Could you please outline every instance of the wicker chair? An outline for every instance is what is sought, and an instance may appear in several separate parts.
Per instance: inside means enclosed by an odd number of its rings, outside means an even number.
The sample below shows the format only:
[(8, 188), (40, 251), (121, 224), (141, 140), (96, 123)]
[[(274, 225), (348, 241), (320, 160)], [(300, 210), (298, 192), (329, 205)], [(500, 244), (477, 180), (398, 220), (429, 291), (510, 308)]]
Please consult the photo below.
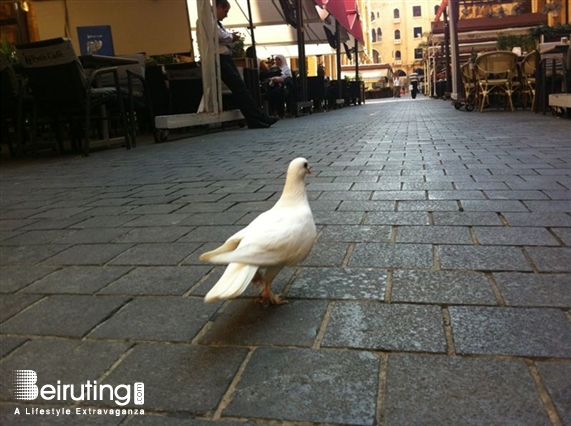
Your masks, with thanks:
[(517, 76), (517, 56), (515, 53), (506, 51), (485, 52), (478, 56), (475, 63), (477, 71), (476, 73), (478, 81), (479, 93), (479, 111), (481, 112), (489, 103), (490, 94), (504, 95), (505, 105), (510, 111), (514, 111), (512, 96), (514, 89), (514, 80)]

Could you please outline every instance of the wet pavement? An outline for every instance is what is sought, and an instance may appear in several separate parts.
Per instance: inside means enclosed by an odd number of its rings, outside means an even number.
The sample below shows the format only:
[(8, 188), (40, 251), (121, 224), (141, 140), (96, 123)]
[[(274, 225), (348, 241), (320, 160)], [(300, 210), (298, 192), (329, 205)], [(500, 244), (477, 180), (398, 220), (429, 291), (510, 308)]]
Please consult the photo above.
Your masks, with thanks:
[[(447, 101), (422, 98), (382, 101), (281, 121), (268, 130), (233, 129), (160, 144), (144, 144), (132, 150), (114, 149), (96, 152), (86, 159), (70, 156), (6, 162), (1, 163), (1, 303), (0, 420), (4, 425), (93, 424), (225, 426), (234, 425), (571, 425), (571, 121), (524, 111), (457, 112)], [(283, 270), (272, 285), (290, 301), (281, 307), (255, 304), (256, 289), (250, 287), (240, 299), (208, 305), (202, 299), (224, 270), (198, 261), (198, 255), (218, 245), (278, 200), (289, 160), (305, 156), (313, 168), (306, 184), (319, 237), (309, 257), (300, 266)], [(40, 395), (28, 401), (14, 399), (12, 370), (34, 370)], [(144, 402), (136, 398), (135, 383), (144, 383)], [(89, 383), (95, 392), (86, 397)]]

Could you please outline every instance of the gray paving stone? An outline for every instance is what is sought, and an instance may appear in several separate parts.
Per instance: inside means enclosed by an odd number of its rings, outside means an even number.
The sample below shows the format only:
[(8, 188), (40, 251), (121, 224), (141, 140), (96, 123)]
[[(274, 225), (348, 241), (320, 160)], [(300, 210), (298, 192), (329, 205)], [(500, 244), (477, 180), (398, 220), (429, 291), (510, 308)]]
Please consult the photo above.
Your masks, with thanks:
[(338, 302), (334, 307), (322, 343), (322, 347), (342, 347), (385, 350), (433, 352), (446, 352), (446, 346), (441, 309), (436, 306), (428, 306), (355, 302)]
[(215, 410), (248, 352), (247, 348), (194, 346), (183, 344), (174, 345), (158, 344), (143, 344), (137, 346), (110, 374), (105, 382), (115, 386), (119, 384), (143, 381), (145, 385), (145, 409), (153, 411), (166, 411), (182, 413), (191, 413), (196, 416), (212, 414)]
[(511, 226), (530, 226), (559, 227), (571, 227), (571, 215), (563, 213), (522, 213), (506, 212), (502, 214)]
[(114, 265), (177, 265), (196, 250), (201, 245), (197, 243), (159, 243), (155, 244), (138, 244), (120, 254), (108, 263)]
[(74, 231), (68, 230), (39, 230), (35, 231), (29, 231), (18, 235), (4, 241), (2, 245), (9, 246), (16, 245), (14, 246), (23, 245), (38, 245), (47, 244), (52, 242), (60, 244), (61, 243), (65, 244), (65, 242), (61, 242), (62, 238)]
[[(240, 224), (239, 220), (245, 216), (245, 212), (224, 212), (222, 213), (197, 213), (190, 215), (185, 219), (180, 222), (180, 226), (195, 226), (208, 225), (212, 226), (221, 225), (229, 225)], [(254, 212), (255, 218), (260, 212)], [(249, 224), (249, 221), (244, 224)]]
[(384, 267), (399, 268), (430, 268), (433, 264), (432, 246), (428, 244), (383, 244), (361, 243), (356, 245), (349, 261), (349, 266), (362, 267)]
[(319, 195), (318, 200), (360, 200), (358, 201), (366, 200), (370, 200), (371, 198), (372, 191), (326, 191), (328, 192), (323, 192)]
[(526, 251), (532, 259), (539, 271), (544, 272), (567, 272), (571, 271), (571, 262), (568, 261), (571, 259), (571, 247), (562, 247), (558, 248), (544, 247), (526, 247)]
[(53, 272), (57, 268), (51, 267), (35, 266), (23, 268), (16, 266), (11, 267), (4, 267), (0, 268), (0, 293), (12, 293)]
[(449, 245), (438, 247), (441, 269), (500, 271), (531, 271), (532, 269), (525, 257), (521, 249), (514, 247), (474, 246), (460, 246)]
[(98, 216), (86, 219), (80, 222), (78, 222), (70, 226), (70, 228), (104, 228), (106, 227), (111, 228), (124, 226), (127, 223), (131, 223), (136, 216), (126, 215), (122, 215), (120, 216)]
[(318, 212), (313, 212), (314, 220), (317, 225), (329, 225), (338, 224), (357, 225), (361, 223), (364, 213), (362, 212), (340, 212), (320, 211), (316, 211)]
[(484, 199), (484, 195), (481, 191), (459, 190), (453, 191), (428, 191), (428, 200), (464, 200), (471, 199), (480, 200)]
[(442, 200), (428, 200), (424, 201), (399, 201), (398, 206), (398, 212), (413, 211), (426, 211), (430, 212), (439, 211), (458, 211), (459, 207), (456, 201)]
[(384, 298), (387, 275), (387, 271), (375, 269), (349, 268), (302, 268), (301, 272), (296, 278), (291, 288), (288, 293), (288, 298), (331, 299), (376, 300), (383, 300)]
[[(41, 388), (45, 384), (56, 385), (58, 380), (63, 384), (72, 384), (77, 385), (84, 384), (89, 380), (92, 384), (95, 379), (99, 382), (100, 376), (111, 367), (128, 348), (128, 344), (116, 342), (93, 342), (68, 339), (39, 339), (29, 341), (12, 352), (0, 363), (0, 375), (3, 379), (0, 383), (0, 394), (3, 400), (13, 400), (10, 390), (10, 381), (11, 371), (15, 369), (29, 369), (37, 372), (37, 386)], [(66, 404), (64, 400), (52, 400), (52, 405)], [(69, 399), (67, 403), (74, 402)], [(39, 398), (36, 402), (42, 401)]]
[(502, 191), (498, 190), (486, 190), (485, 193), (488, 198), (494, 200), (548, 200), (548, 198), (543, 192), (530, 190), (528, 191), (506, 190)]
[(0, 332), (14, 334), (82, 337), (126, 302), (128, 299), (124, 297), (103, 297), (87, 296), (56, 295), (45, 298), (30, 308), (17, 314), (0, 325)]
[(145, 415), (134, 417), (129, 423), (130, 426), (256, 426), (256, 423), (239, 421), (227, 421), (223, 419), (218, 421), (214, 420), (200, 419), (186, 418), (172, 417), (161, 415), (148, 414), (146, 412)]
[(366, 217), (364, 223), (372, 225), (429, 225), (429, 215), (425, 212), (402, 212), (369, 212)]
[(365, 211), (367, 212), (388, 211), (392, 212), (395, 208), (395, 201), (342, 201), (337, 210), (341, 212), (344, 211), (356, 211), (361, 212)]
[(133, 268), (129, 267), (114, 267), (92, 266), (71, 266), (60, 269), (49, 275), (35, 282), (22, 291), (26, 293), (55, 294), (94, 294), (99, 290), (128, 272)]
[(302, 263), (302, 265), (309, 266), (340, 266), (342, 264), (348, 249), (348, 243), (344, 243), (324, 241), (318, 241), (314, 245), (309, 255)]
[(182, 341), (188, 343), (203, 327), (215, 311), (219, 308), (220, 304), (205, 304), (201, 299), (166, 296), (159, 297), (150, 296), (136, 298), (89, 334), (88, 337), (135, 340)]
[(548, 201), (524, 201), (524, 203), (528, 209), (532, 212), (544, 212), (549, 213), (560, 212), (571, 213), (571, 201), (567, 200), (550, 200)]
[(15, 349), (23, 344), (27, 339), (24, 338), (7, 336), (2, 335), (0, 338), (0, 358), (4, 357)]
[[(77, 217), (72, 219), (52, 220), (51, 219), (45, 220), (39, 220), (19, 229), (23, 231), (38, 230), (48, 230), (52, 229), (56, 230), (70, 228), (76, 224), (81, 223), (86, 219)], [(1, 220), (0, 223), (1, 224), (7, 221)]]
[(70, 207), (68, 208), (51, 208), (45, 211), (31, 217), (31, 219), (39, 219), (44, 218), (59, 219), (68, 218), (79, 214), (89, 210), (89, 208), (83, 207)]
[(178, 242), (211, 242), (216, 241), (223, 242), (237, 232), (244, 228), (243, 226), (237, 225), (232, 225), (230, 226), (199, 226), (179, 239)]
[(396, 243), (418, 243), (441, 244), (473, 244), (468, 228), (462, 227), (440, 226), (403, 226), (398, 228), (396, 236)]
[(44, 261), (44, 265), (101, 265), (105, 264), (123, 252), (129, 249), (133, 245), (129, 244), (80, 244), (75, 245)]
[(558, 413), (564, 424), (571, 424), (571, 404), (569, 379), (571, 376), (571, 363), (568, 362), (564, 363), (540, 362), (537, 367)]
[(462, 200), (461, 203), (465, 211), (480, 211), (503, 212), (527, 212), (529, 211), (523, 203), (519, 201), (511, 200)]
[(186, 267), (182, 266), (174, 267), (170, 266), (146, 267), (138, 267), (123, 275), (106, 287), (100, 290), (99, 294), (151, 295), (183, 295), (209, 272), (214, 266), (200, 266)]
[(186, 227), (178, 226), (176, 227), (164, 226), (162, 227), (149, 227), (135, 228), (126, 233), (116, 239), (115, 242), (128, 243), (162, 243), (180, 241), (180, 238), (193, 229), (192, 227)]
[(470, 307), (454, 306), (449, 308), (456, 350), (457, 354), (491, 354), (513, 356), (570, 358), (571, 354), (571, 325), (561, 310), (554, 309), (479, 307)]
[(29, 266), (35, 265), (65, 250), (69, 246), (65, 245), (53, 245), (24, 246), (0, 247), (0, 256), (3, 266), (20, 266), (24, 265)]
[(570, 246), (571, 246), (571, 228), (552, 228), (551, 230), (558, 238), (562, 240), (565, 245)]
[(403, 354), (389, 356), (386, 392), (385, 424), (390, 425), (494, 425), (498, 426), (511, 425), (547, 425), (551, 424), (536, 392), (534, 383), (525, 364), (520, 361), (509, 361), (490, 359), (433, 357)]
[(339, 225), (327, 225), (319, 236), (319, 241), (362, 242), (389, 242), (390, 238), (391, 230), (390, 226), (353, 226), (347, 225), (343, 226)]
[(130, 228), (124, 228), (119, 227), (115, 228), (86, 228), (70, 232), (63, 238), (56, 241), (59, 244), (84, 244), (107, 243), (112, 241), (131, 230)]
[(189, 214), (182, 214), (173, 213), (169, 214), (149, 214), (137, 217), (137, 216), (130, 217), (124, 216), (126, 220), (117, 226), (134, 227), (152, 227), (175, 226), (184, 225), (181, 223), (191, 215)]
[(28, 307), (32, 305), (43, 297), (39, 295), (30, 295), (19, 293), (17, 294), (3, 295), (0, 299), (0, 322), (4, 322), (4, 321)]
[(474, 232), (479, 243), (485, 245), (508, 245), (519, 246), (523, 245), (530, 246), (558, 246), (559, 242), (551, 235), (547, 229), (543, 228), (525, 227), (526, 228), (516, 227), (475, 227)]
[(393, 272), (392, 302), (399, 302), (445, 304), (467, 304), (496, 305), (496, 300), (489, 283), (484, 274), (479, 273), (428, 271), (417, 271), (397, 270)]
[(541, 274), (507, 273), (495, 273), (494, 276), (503, 297), (507, 306), (524, 306), (571, 307), (571, 274)]
[(438, 226), (443, 226), (447, 225), (454, 226), (476, 226), (480, 225), (489, 226), (503, 226), (503, 223), (497, 213), (491, 212), (434, 212), (433, 214), (434, 224)]
[(248, 363), (227, 408), (221, 414), (225, 416), (312, 422), (327, 422), (348, 425), (374, 425), (379, 362), (375, 356), (366, 352), (356, 352), (323, 350), (272, 348), (260, 348), (255, 351)]
[(291, 300), (286, 305), (274, 306), (261, 305), (249, 299), (232, 301), (222, 312), (217, 313), (210, 328), (200, 340), (200, 344), (213, 345), (250, 346), (302, 346), (311, 347), (316, 337), (328, 304), (324, 301), (313, 301)]
[(374, 191), (371, 199), (374, 200), (426, 200), (426, 195), (424, 191)]

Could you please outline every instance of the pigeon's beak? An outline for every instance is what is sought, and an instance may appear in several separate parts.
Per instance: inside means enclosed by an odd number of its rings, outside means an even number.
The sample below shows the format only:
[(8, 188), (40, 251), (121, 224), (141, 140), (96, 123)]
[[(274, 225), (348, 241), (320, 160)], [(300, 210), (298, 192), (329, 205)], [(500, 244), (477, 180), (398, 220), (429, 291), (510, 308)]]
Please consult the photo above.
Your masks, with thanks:
[(311, 169), (312, 168), (307, 167), (307, 174), (312, 174)]

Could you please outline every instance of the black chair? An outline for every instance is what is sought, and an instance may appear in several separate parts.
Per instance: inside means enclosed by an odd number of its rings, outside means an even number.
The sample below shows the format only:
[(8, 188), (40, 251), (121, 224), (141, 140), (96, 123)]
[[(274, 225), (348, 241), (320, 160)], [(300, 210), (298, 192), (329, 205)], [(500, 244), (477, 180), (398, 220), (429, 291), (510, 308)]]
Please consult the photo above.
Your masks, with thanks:
[[(32, 134), (34, 143), (37, 137), (38, 119), (45, 118), (58, 126), (62, 123), (69, 124), (77, 139), (81, 141), (84, 156), (89, 155), (93, 121), (96, 120), (108, 126), (100, 128), (100, 135), (106, 136), (113, 113), (117, 114), (127, 150), (131, 148), (131, 144), (123, 100), (118, 77), (117, 68), (104, 68), (93, 70), (87, 77), (69, 39), (55, 38), (16, 46), (17, 54), (28, 78), (34, 105), (34, 113)], [(98, 88), (98, 78), (108, 74), (112, 76), (114, 87), (108, 88)]]
[(175, 114), (196, 113), (202, 99), (203, 90), (201, 68), (197, 63), (191, 62), (187, 63), (183, 63), (169, 64), (165, 65), (165, 71), (169, 85), (170, 97), (170, 114)]
[[(127, 115), (132, 147), (136, 147), (136, 141), (137, 133), (145, 130), (154, 135), (156, 141), (156, 132), (154, 122), (154, 108), (151, 94), (146, 77), (146, 53), (138, 53), (136, 54), (121, 55), (121, 58), (132, 59), (137, 63), (126, 65), (121, 65), (117, 66), (117, 72), (121, 89), (127, 102)], [(108, 74), (101, 78), (100, 84), (105, 87), (114, 87), (114, 83), (113, 76)]]
[(7, 141), (10, 155), (16, 157), (16, 148), (13, 142), (13, 136), (15, 136), (16, 144), (20, 151), (23, 145), (23, 123), (24, 119), (23, 100), (23, 90), (22, 81), (17, 75), (14, 69), (8, 59), (3, 52), (0, 52), (0, 69), (1, 99), (0, 110), (1, 116), (2, 138)]

